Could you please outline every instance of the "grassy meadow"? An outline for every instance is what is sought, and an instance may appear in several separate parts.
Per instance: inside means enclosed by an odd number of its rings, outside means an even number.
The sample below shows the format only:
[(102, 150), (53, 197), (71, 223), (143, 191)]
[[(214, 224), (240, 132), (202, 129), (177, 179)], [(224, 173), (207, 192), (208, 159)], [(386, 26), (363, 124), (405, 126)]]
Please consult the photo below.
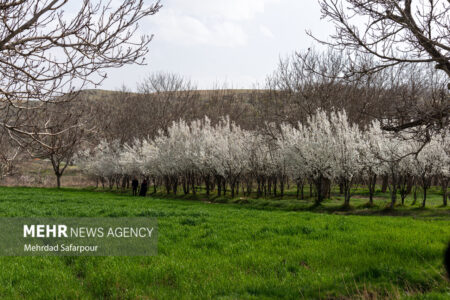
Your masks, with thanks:
[[(448, 299), (450, 295), (450, 284), (445, 277), (442, 261), (443, 250), (450, 237), (450, 220), (448, 208), (439, 208), (439, 196), (431, 193), (430, 204), (437, 208), (398, 208), (399, 216), (383, 215), (378, 208), (363, 208), (364, 200), (354, 200), (354, 210), (344, 212), (338, 209), (338, 199), (328, 200), (322, 208), (312, 208), (302, 201), (269, 199), (262, 206), (249, 199), (245, 202), (238, 198), (224, 203), (155, 197), (132, 197), (125, 193), (72, 189), (0, 187), (0, 216), (101, 216), (105, 217), (138, 216), (158, 217), (158, 255), (150, 257), (0, 257), (0, 298), (5, 299), (219, 299), (379, 299), (387, 298), (426, 299)], [(378, 206), (383, 205), (377, 196)]]

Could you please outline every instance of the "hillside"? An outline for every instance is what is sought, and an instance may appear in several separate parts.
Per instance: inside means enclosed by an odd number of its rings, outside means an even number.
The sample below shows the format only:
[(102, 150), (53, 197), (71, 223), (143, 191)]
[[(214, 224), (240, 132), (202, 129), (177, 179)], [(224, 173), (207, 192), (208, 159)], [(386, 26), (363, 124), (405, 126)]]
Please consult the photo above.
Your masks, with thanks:
[[(190, 92), (198, 93), (201, 99), (207, 100), (213, 96), (222, 95), (230, 95), (243, 96), (266, 93), (269, 90), (255, 89), (230, 89), (216, 90), (195, 90)], [(126, 92), (121, 91), (107, 90), (99, 89), (87, 89), (80, 92), (79, 96), (81, 99), (85, 97), (90, 100), (102, 100), (118, 96)], [(139, 93), (131, 92), (127, 92), (127, 94), (132, 95), (139, 95)], [(164, 92), (160, 94), (165, 94)]]

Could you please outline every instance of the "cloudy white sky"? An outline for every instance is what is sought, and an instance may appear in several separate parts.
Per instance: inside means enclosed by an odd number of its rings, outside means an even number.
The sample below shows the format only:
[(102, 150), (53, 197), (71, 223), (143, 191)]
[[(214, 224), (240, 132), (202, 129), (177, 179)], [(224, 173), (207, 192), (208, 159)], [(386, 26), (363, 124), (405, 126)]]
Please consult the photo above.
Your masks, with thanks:
[(202, 90), (225, 84), (231, 88), (251, 88), (264, 83), (265, 77), (275, 69), (279, 59), (299, 50), (306, 49), (315, 43), (304, 32), (308, 29), (320, 37), (326, 38), (333, 30), (333, 26), (320, 18), (319, 6), (316, 0), (162, 0), (163, 7), (159, 13), (141, 22), (141, 31), (154, 35), (147, 58), (148, 66), (129, 66), (108, 72), (108, 79), (104, 81), (100, 88), (109, 89), (117, 89), (124, 85), (132, 89), (149, 73), (161, 71), (177, 73), (189, 78)]

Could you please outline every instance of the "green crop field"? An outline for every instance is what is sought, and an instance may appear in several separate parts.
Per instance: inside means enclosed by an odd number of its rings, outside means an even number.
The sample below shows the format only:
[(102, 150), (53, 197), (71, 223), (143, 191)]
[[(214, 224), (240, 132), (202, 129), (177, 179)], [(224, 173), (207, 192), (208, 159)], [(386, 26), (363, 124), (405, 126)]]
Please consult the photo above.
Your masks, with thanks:
[[(383, 298), (450, 299), (450, 284), (447, 280), (442, 265), (442, 253), (450, 237), (450, 220), (447, 208), (438, 208), (440, 196), (430, 194), (430, 204), (436, 204), (435, 208), (421, 210), (417, 208), (399, 209), (410, 213), (394, 216), (381, 214), (363, 215), (362, 208), (349, 213), (328, 210), (325, 202), (324, 209), (310, 210), (290, 210), (296, 200), (257, 200), (267, 204), (258, 206), (254, 200), (239, 204), (150, 197), (134, 198), (124, 194), (73, 189), (15, 188), (1, 187), (0, 192), (0, 216), (102, 216), (107, 217), (140, 216), (156, 217), (158, 221), (158, 255), (150, 257), (0, 257), (0, 299), (95, 299), (102, 298), (125, 299), (314, 299)], [(355, 206), (360, 202), (352, 200)]]

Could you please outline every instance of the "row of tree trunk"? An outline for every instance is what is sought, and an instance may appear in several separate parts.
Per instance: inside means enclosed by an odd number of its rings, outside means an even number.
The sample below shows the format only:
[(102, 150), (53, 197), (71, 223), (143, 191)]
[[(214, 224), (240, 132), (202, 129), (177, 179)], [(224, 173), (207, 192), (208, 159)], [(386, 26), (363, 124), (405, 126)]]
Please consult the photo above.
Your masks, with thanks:
[[(256, 194), (258, 198), (267, 196), (284, 197), (286, 187), (289, 189), (290, 182), (287, 176), (265, 176), (261, 175), (255, 176), (248, 176), (241, 178), (230, 178), (227, 180), (223, 177), (219, 175), (213, 176), (209, 174), (201, 176), (191, 173), (187, 173), (183, 177), (173, 176), (166, 176), (163, 178), (152, 178), (153, 188), (153, 193), (157, 193), (158, 187), (164, 186), (166, 194), (178, 194), (180, 185), (185, 195), (190, 194), (196, 195), (200, 186), (204, 185), (206, 191), (206, 195), (210, 196), (212, 192), (217, 192), (217, 196), (226, 196), (229, 191), (232, 198), (239, 195), (250, 196), (253, 192), (253, 188), (256, 187)], [(396, 206), (398, 194), (401, 200), (401, 205), (405, 205), (405, 200), (408, 195), (413, 194), (413, 200), (412, 205), (415, 205), (417, 201), (417, 194), (420, 186), (422, 193), (422, 207), (425, 207), (427, 198), (427, 192), (433, 182), (434, 185), (441, 185), (443, 196), (443, 206), (447, 206), (448, 202), (448, 190), (449, 178), (418, 178), (411, 176), (395, 176), (383, 175), (380, 181), (376, 174), (373, 174), (365, 180), (360, 182), (368, 187), (369, 195), (369, 205), (374, 205), (374, 196), (377, 183), (381, 183), (381, 193), (389, 192), (391, 196), (391, 207)], [(296, 179), (296, 198), (301, 200), (305, 199), (305, 185), (309, 185), (309, 198), (315, 198), (315, 203), (318, 205), (322, 203), (324, 199), (329, 199), (331, 195), (332, 181), (320, 175), (316, 180), (308, 181), (300, 179)], [(117, 189), (128, 189), (130, 186), (131, 176), (116, 176), (108, 178), (96, 178), (97, 188), (100, 183), (104, 189), (107, 184), (111, 190), (115, 185)], [(344, 196), (344, 206), (350, 206), (351, 190), (353, 182), (342, 180), (339, 183), (339, 193)]]

